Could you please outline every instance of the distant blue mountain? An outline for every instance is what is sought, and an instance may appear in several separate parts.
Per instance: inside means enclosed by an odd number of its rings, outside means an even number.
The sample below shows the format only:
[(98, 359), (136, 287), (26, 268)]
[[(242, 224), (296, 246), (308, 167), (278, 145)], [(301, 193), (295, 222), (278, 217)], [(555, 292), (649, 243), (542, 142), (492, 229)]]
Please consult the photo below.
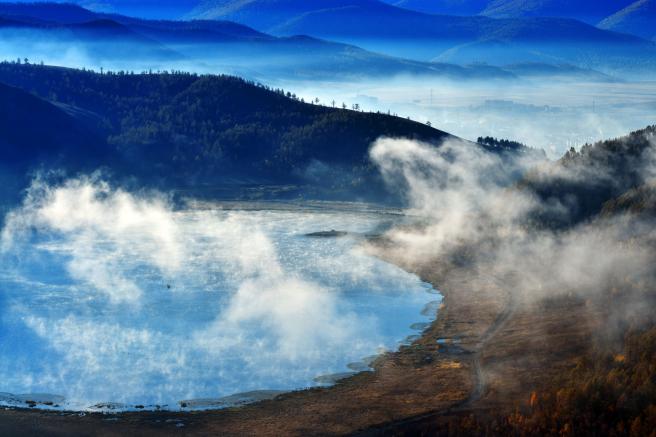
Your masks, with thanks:
[(636, 35), (647, 39), (656, 40), (656, 1), (652, 0), (639, 0), (600, 22), (598, 26), (599, 28)]
[(56, 2), (38, 2), (25, 1), (21, 2), (0, 2), (0, 14), (6, 16), (12, 16), (18, 18), (28, 19), (31, 21), (39, 20), (45, 23), (80, 23), (90, 21), (96, 19), (97, 15), (93, 12), (72, 3)]
[(385, 2), (402, 8), (431, 14), (454, 15), (470, 16), (480, 14), (489, 4), (491, 0), (384, 0)]
[[(52, 0), (47, 3), (66, 4), (70, 6), (80, 6), (90, 11), (96, 12), (121, 14), (146, 18), (161, 19), (175, 19), (179, 18), (194, 8), (198, 2), (193, 0)], [(21, 3), (25, 4), (42, 3), (31, 0), (13, 0), (12, 3)], [(63, 10), (53, 11), (53, 14), (60, 14)], [(73, 7), (70, 12), (75, 12)], [(56, 18), (63, 18), (60, 15)]]
[(245, 23), (264, 31), (272, 31), (275, 27), (309, 13), (336, 11), (340, 9), (366, 10), (375, 18), (386, 16), (397, 16), (401, 19), (407, 11), (444, 15), (470, 16), (481, 15), (498, 18), (547, 17), (576, 19), (591, 24), (596, 24), (601, 20), (631, 4), (634, 0), (381, 0), (246, 0), (200, 0), (192, 2), (198, 4), (189, 15), (190, 17), (225, 18)]
[(415, 75), (449, 77), (458, 79), (475, 78), (511, 78), (515, 75), (499, 68), (476, 66), (467, 67), (438, 62), (423, 62), (401, 59), (370, 52), (351, 45), (330, 42), (304, 36), (274, 37), (233, 22), (208, 20), (181, 21), (149, 20), (114, 14), (93, 13), (78, 6), (45, 4), (12, 4), (0, 3), (0, 38), (4, 44), (0, 44), (0, 58), (26, 57), (38, 61), (44, 59), (51, 64), (65, 62), (68, 50), (74, 50), (78, 60), (77, 66), (107, 66), (116, 69), (139, 70), (151, 68), (168, 69), (191, 65), (196, 69), (227, 72), (254, 78), (339, 79), (359, 77), (375, 78), (411, 74)]
[[(521, 14), (529, 17), (495, 19), (483, 16), (468, 17), (425, 14), (401, 8), (375, 0), (316, 0), (311, 2), (303, 0), (205, 0), (192, 13), (192, 17), (230, 19), (276, 35), (306, 34), (356, 44), (372, 50), (399, 56), (463, 63), (482, 61), (497, 65), (516, 62), (572, 63), (582, 67), (602, 68), (611, 71), (624, 68), (629, 60), (630, 70), (641, 66), (647, 70), (652, 69), (656, 58), (656, 45), (644, 40), (598, 29), (593, 26), (571, 19), (530, 17), (537, 11), (528, 7), (532, 2), (518, 2), (527, 8)], [(572, 2), (566, 10), (572, 12), (590, 9), (592, 2)], [(504, 3), (496, 2), (489, 5), (485, 13), (502, 14)], [(543, 2), (542, 12), (549, 13), (548, 3), (555, 7), (563, 2)], [(609, 0), (603, 0), (599, 6), (608, 5)]]
[(183, 56), (154, 39), (116, 21), (74, 5), (54, 4), (14, 4), (0, 3), (0, 41), (0, 58), (9, 58), (8, 54), (17, 54), (26, 58), (33, 58), (44, 52), (56, 56), (59, 51), (64, 59), (68, 50), (83, 50), (88, 59), (109, 59), (121, 54), (127, 58), (139, 59), (182, 60)]
[[(72, 4), (34, 3), (0, 3), (0, 36), (5, 44), (0, 46), (0, 57), (29, 57), (39, 59), (45, 56), (39, 51), (53, 43), (61, 46), (47, 49), (47, 62), (59, 62), (55, 54), (79, 49), (92, 66), (108, 62), (128, 68), (143, 69), (157, 61), (164, 67), (193, 62), (196, 67), (242, 75), (253, 78), (282, 77), (332, 79), (413, 74), (462, 78), (514, 77), (513, 73), (495, 67), (516, 63), (569, 64), (586, 70), (595, 69), (607, 73), (651, 74), (656, 65), (656, 44), (636, 37), (602, 30), (575, 20), (556, 18), (523, 18), (497, 19), (481, 16), (470, 17), (425, 14), (400, 8), (375, 0), (317, 0), (310, 2), (295, 0), (214, 0), (205, 2), (195, 10), (194, 15), (207, 18), (188, 21), (157, 20), (134, 18), (118, 14), (93, 12)], [(209, 17), (239, 20), (242, 24)], [(341, 40), (337, 43), (314, 38)], [(91, 65), (81, 61), (78, 66)]]
[(198, 2), (194, 0), (73, 0), (82, 6), (97, 12), (116, 13), (126, 15), (148, 18), (159, 19), (176, 19), (189, 12), (195, 5)]
[(595, 24), (607, 16), (617, 12), (630, 4), (632, 0), (383, 0), (387, 3), (400, 7), (416, 11), (433, 14), (460, 15), (468, 16), (483, 15), (498, 18), (540, 17), (548, 17), (571, 18), (586, 22), (590, 24)]
[(553, 17), (572, 18), (592, 24), (596, 24), (601, 20), (629, 5), (634, 0), (489, 0), (488, 4), (481, 14), (493, 17), (504, 18), (533, 17)]
[[(546, 17), (573, 18), (591, 24), (595, 24), (631, 5), (636, 0), (381, 0), (385, 3), (409, 10), (431, 14), (468, 16), (481, 15), (499, 18)], [(292, 6), (276, 0), (265, 1), (271, 6), (265, 6), (258, 0), (184, 0), (54, 0), (55, 3), (78, 5), (95, 12), (112, 13), (154, 19), (179, 19), (183, 17), (203, 15), (214, 18), (227, 13), (239, 13), (244, 7), (249, 8), (253, 2), (260, 8), (263, 21), (273, 17), (280, 17), (276, 9), (284, 14), (299, 14), (321, 9), (357, 6), (358, 2), (353, 2), (338, 0), (296, 0)], [(13, 0), (18, 3), (33, 3), (33, 0)], [(254, 26), (266, 31), (266, 27)]]

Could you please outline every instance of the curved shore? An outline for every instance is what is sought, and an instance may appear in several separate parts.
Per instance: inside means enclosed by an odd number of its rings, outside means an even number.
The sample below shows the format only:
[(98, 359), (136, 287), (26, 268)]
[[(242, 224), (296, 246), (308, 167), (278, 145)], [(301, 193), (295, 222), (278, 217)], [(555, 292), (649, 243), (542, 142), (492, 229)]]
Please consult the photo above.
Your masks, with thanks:
[[(518, 403), (527, 402), (526, 392), (538, 387), (571, 362), (571, 358), (589, 331), (588, 326), (573, 322), (570, 311), (576, 311), (581, 306), (559, 306), (554, 311), (521, 302), (520, 294), (502, 279), (432, 260), (422, 263), (409, 263), (394, 248), (379, 240), (367, 244), (367, 251), (416, 274), (423, 280), (432, 284), (442, 292), (443, 304), (438, 317), (415, 342), (382, 357), (375, 364), (375, 371), (359, 373), (329, 388), (316, 388), (283, 394), (274, 399), (247, 406), (222, 410), (179, 413), (167, 412), (140, 412), (117, 414), (86, 414), (10, 409), (0, 411), (0, 435), (157, 435), (172, 433), (190, 435), (222, 434), (227, 435), (323, 435), (409, 433), (414, 427), (440, 423), (441, 418), (465, 412), (514, 408)], [(543, 336), (555, 325), (560, 329), (552, 338)], [(566, 336), (570, 348), (562, 348), (562, 336)], [(540, 334), (540, 348), (535, 347), (536, 332)]]

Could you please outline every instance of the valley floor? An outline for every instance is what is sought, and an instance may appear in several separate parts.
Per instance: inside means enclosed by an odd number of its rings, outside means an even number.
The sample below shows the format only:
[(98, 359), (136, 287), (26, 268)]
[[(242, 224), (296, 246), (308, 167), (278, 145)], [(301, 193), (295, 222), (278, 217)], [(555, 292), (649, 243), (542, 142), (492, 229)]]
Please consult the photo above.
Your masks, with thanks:
[(330, 388), (320, 388), (289, 393), (275, 399), (237, 409), (185, 413), (151, 412), (116, 414), (85, 414), (9, 409), (0, 411), (0, 435), (145, 435), (177, 434), (184, 435), (340, 435), (349, 434), (378, 435), (457, 434), (457, 430), (449, 428), (454, 418), (506, 414), (532, 407), (538, 393), (548, 390), (563, 373), (574, 367), (577, 358), (589, 351), (592, 333), (603, 318), (604, 306), (600, 303), (566, 297), (531, 303), (517, 290), (512, 288), (512, 278), (502, 278), (435, 261), (409, 264), (392, 248), (380, 241), (368, 244), (368, 250), (384, 259), (416, 273), (442, 292), (444, 300), (437, 319), (415, 343), (380, 359), (374, 372), (358, 374)]

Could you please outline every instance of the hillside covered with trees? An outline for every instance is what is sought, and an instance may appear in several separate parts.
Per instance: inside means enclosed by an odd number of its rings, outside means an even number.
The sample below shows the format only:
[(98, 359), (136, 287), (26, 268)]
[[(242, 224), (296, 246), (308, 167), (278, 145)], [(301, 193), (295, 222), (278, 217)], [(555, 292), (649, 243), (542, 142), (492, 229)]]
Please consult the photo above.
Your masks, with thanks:
[[(578, 151), (572, 148), (560, 159), (556, 165), (541, 167), (529, 172), (519, 185), (535, 192), (542, 200), (552, 205), (558, 202), (562, 207), (558, 215), (553, 215), (555, 208), (549, 208), (547, 213), (536, 218), (540, 221), (550, 226), (560, 227), (591, 218), (604, 210), (609, 215), (615, 205), (616, 210), (632, 208), (627, 202), (630, 197), (635, 201), (649, 198), (644, 195), (649, 189), (650, 167), (653, 163), (653, 147), (656, 140), (656, 126), (650, 126), (623, 137), (585, 145)], [(638, 188), (643, 197), (630, 195)], [(644, 204), (641, 208), (653, 208)], [(619, 196), (624, 202), (616, 201)]]
[[(28, 117), (32, 127), (42, 129), (53, 124), (66, 129), (56, 118), (65, 116), (76, 121), (92, 133), (94, 140), (83, 136), (61, 151), (74, 158), (87, 143), (107, 144), (105, 154), (88, 157), (87, 164), (110, 167), (116, 176), (135, 177), (152, 186), (167, 188), (194, 188), (225, 184), (279, 184), (312, 185), (324, 195), (349, 196), (380, 196), (383, 184), (371, 183), (378, 177), (367, 157), (370, 144), (380, 136), (415, 138), (434, 143), (446, 138), (448, 134), (421, 123), (385, 114), (346, 109), (336, 102), (325, 106), (306, 103), (289, 92), (272, 89), (234, 77), (180, 73), (135, 74), (126, 72), (96, 72), (38, 65), (23, 61), (0, 63), (0, 81), (20, 89), (33, 100), (40, 100), (42, 105), (58, 110), (56, 115), (40, 110)], [(7, 126), (6, 133), (18, 137), (23, 135), (32, 148), (52, 149), (53, 145), (28, 137), (32, 129), (21, 123)], [(39, 153), (30, 153), (36, 163)]]

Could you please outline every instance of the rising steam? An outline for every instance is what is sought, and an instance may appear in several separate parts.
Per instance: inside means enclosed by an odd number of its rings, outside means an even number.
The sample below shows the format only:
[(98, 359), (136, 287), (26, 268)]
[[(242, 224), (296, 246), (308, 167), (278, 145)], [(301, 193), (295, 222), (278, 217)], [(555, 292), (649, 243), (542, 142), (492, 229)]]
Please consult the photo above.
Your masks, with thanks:
[[(529, 299), (537, 299), (569, 293), (583, 295), (607, 290), (612, 286), (651, 277), (654, 259), (654, 223), (626, 215), (601, 218), (558, 231), (534, 225), (531, 219), (535, 213), (553, 210), (561, 214), (565, 207), (557, 202), (543, 202), (529, 190), (519, 188), (517, 175), (539, 171), (543, 178), (583, 178), (578, 168), (565, 169), (554, 163), (536, 171), (536, 163), (521, 157), (509, 158), (488, 153), (469, 143), (450, 141), (438, 148), (410, 140), (381, 139), (372, 147), (371, 156), (391, 186), (399, 187), (412, 210), (424, 219), (420, 225), (395, 229), (386, 234), (396, 249), (397, 256), (411, 265), (433, 262), (439, 264), (458, 263), (464, 253), (472, 275), (480, 271), (502, 278), (514, 278), (506, 284), (515, 293)], [(610, 176), (597, 169), (584, 174), (592, 185), (596, 179), (607, 180)], [(643, 169), (645, 182), (654, 173), (650, 165)], [(646, 153), (653, 153), (653, 146)]]
[(188, 398), (214, 398), (248, 390), (297, 388), (312, 385), (316, 375), (348, 371), (345, 365), (376, 353), (379, 348), (394, 348), (403, 337), (413, 333), (409, 325), (422, 319), (421, 310), (432, 298), (417, 278), (354, 249), (353, 239), (309, 239), (302, 234), (338, 226), (360, 233), (376, 227), (379, 217), (345, 213), (312, 213), (301, 211), (268, 211), (174, 210), (167, 197), (154, 193), (132, 193), (109, 185), (96, 175), (53, 184), (41, 179), (34, 182), (22, 206), (7, 215), (2, 233), (0, 280), (0, 298), (3, 310), (0, 326), (8, 338), (0, 344), (0, 377), (5, 392), (62, 394), (70, 400), (69, 408), (87, 408), (100, 401), (169, 404)]

